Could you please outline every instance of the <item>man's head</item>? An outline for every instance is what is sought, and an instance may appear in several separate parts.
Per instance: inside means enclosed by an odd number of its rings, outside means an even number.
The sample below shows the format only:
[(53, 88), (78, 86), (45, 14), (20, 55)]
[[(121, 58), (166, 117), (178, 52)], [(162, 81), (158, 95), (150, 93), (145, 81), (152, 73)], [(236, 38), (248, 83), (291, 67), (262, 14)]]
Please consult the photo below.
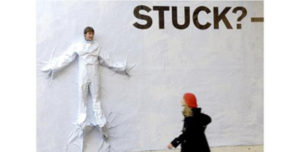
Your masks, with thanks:
[(84, 34), (85, 40), (90, 41), (92, 41), (94, 37), (94, 29), (93, 28), (88, 26), (88, 28), (87, 26), (84, 30)]

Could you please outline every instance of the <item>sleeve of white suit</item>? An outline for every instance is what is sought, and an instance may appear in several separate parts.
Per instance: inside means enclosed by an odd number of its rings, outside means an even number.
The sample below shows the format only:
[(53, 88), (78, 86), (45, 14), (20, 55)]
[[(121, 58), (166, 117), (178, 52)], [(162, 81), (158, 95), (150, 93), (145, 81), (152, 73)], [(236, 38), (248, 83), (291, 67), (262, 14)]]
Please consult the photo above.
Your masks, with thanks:
[(99, 57), (100, 65), (101, 65), (108, 68), (109, 69), (117, 73), (128, 75), (127, 70), (127, 62), (116, 62), (112, 63), (109, 58), (107, 58), (103, 57), (99, 52)]
[(71, 45), (67, 50), (67, 51), (63, 53), (64, 54), (56, 58), (53, 58), (43, 69), (43, 71), (48, 70), (50, 70), (54, 72), (60, 70), (64, 68), (71, 63), (75, 59), (77, 55), (76, 51), (76, 47), (75, 45)]

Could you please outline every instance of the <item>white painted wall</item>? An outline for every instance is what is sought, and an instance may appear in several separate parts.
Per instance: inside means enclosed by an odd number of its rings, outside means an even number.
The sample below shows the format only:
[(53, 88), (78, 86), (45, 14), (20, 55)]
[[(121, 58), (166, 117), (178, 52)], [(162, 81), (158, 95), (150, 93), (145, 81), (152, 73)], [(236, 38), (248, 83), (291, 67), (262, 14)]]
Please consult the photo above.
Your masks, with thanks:
[[(111, 130), (111, 143), (117, 152), (151, 150), (163, 150), (170, 141), (180, 133), (182, 122), (180, 102), (183, 93), (190, 91), (197, 95), (199, 104), (203, 109), (203, 111), (211, 116), (213, 121), (208, 127), (206, 133), (210, 146), (252, 145), (263, 144), (263, 23), (250, 23), (250, 16), (263, 16), (263, 3), (258, 1), (244, 2), (208, 2), (198, 1), (184, 2), (110, 1), (75, 1), (51, 1), (37, 0), (37, 7), (37, 108), (37, 147), (39, 152), (62, 152), (76, 116), (77, 102), (77, 62), (75, 62), (58, 75), (49, 86), (46, 77), (39, 70), (42, 66), (41, 62), (49, 60), (52, 49), (56, 47), (54, 56), (58, 56), (74, 41), (81, 38), (83, 28), (88, 25), (93, 26), (96, 31), (96, 40), (101, 43), (104, 54), (109, 54), (115, 60), (123, 60), (127, 57), (129, 63), (137, 65), (131, 72), (131, 78), (118, 75), (106, 69), (102, 69), (102, 88), (101, 92), (104, 111), (112, 114), (109, 119), (114, 117), (113, 125), (119, 125)], [(131, 25), (138, 20), (133, 15), (133, 8), (140, 4), (151, 6), (158, 5), (177, 6), (182, 15), (183, 6), (189, 6), (195, 8), (200, 5), (204, 5), (210, 8), (214, 6), (220, 7), (241, 5), (247, 8), (248, 14), (243, 20), (242, 30), (226, 30), (222, 24), (220, 30), (209, 29), (202, 31), (191, 25), (187, 30), (177, 30), (171, 25), (170, 13), (166, 13), (166, 29), (158, 30), (157, 15), (156, 11), (150, 13), (155, 19), (151, 28), (147, 30), (139, 30)], [(94, 132), (86, 137), (87, 149), (96, 149), (99, 143)], [(212, 16), (201, 14), (201, 21), (212, 20)], [(229, 20), (234, 23), (238, 15), (229, 15)]]

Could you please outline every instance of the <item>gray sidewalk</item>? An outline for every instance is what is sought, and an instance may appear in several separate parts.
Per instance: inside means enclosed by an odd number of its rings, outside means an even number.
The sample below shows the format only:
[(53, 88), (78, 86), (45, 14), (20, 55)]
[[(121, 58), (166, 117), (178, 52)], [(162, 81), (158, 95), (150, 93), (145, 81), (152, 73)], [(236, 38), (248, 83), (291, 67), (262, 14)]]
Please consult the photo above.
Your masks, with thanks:
[[(211, 152), (263, 152), (263, 145), (256, 145), (252, 146), (234, 146), (218, 147), (213, 147), (211, 148)], [(145, 152), (180, 152), (180, 150), (178, 149), (174, 150), (170, 150), (156, 151), (142, 151)]]

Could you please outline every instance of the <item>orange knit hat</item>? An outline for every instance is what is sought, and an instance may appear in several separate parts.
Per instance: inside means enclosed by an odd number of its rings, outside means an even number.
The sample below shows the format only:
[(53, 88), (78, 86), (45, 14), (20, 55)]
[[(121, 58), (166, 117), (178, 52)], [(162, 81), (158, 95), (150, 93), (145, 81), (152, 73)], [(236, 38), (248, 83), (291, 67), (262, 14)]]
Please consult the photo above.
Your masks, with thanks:
[(192, 93), (185, 93), (183, 97), (184, 99), (184, 100), (189, 107), (193, 108), (197, 108), (198, 107), (197, 102), (197, 100), (194, 94)]

